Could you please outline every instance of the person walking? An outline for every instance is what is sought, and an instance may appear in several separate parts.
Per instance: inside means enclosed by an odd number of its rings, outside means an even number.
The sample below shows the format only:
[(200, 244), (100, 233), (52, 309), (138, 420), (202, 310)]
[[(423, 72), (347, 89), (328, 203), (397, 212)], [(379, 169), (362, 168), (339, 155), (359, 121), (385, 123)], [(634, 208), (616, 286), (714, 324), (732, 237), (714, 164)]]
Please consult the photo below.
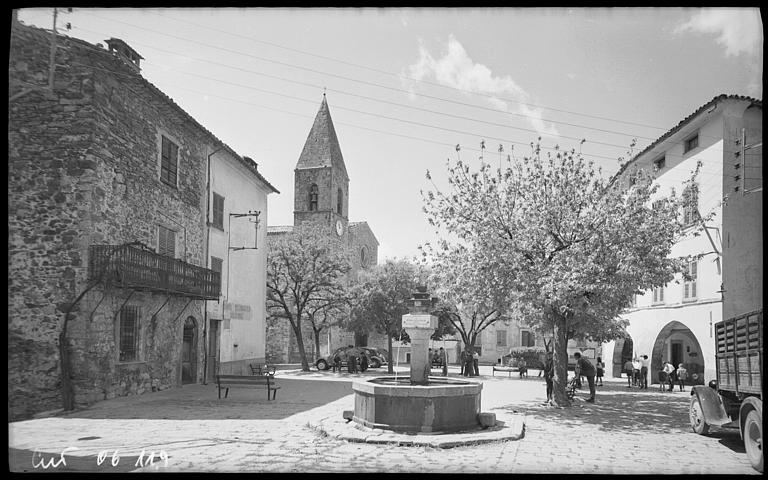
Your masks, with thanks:
[(553, 379), (554, 375), (553, 354), (550, 350), (546, 354), (544, 365), (543, 374), (546, 384), (546, 388), (547, 402), (545, 403), (551, 404), (553, 397)]
[(527, 379), (527, 363), (524, 357), (521, 357), (519, 361), (518, 360), (518, 365), (519, 377), (521, 378), (526, 377)]
[(605, 364), (602, 362), (601, 357), (597, 357), (597, 360), (595, 365), (596, 369), (596, 382), (600, 381), (599, 382), (598, 386), (603, 386), (603, 379)]
[(471, 369), (472, 357), (470, 349), (467, 349), (462, 352), (461, 364), (462, 362), (462, 376), (471, 376)]
[(443, 347), (440, 347), (438, 353), (442, 368), (442, 374), (443, 376), (447, 376), (447, 353)]
[(350, 352), (347, 357), (348, 369), (348, 373), (356, 373), (357, 371), (357, 364), (356, 366), (357, 361), (356, 356), (352, 353)]
[(675, 367), (667, 360), (664, 364), (663, 370), (666, 375), (666, 380), (668, 387), (667, 391), (673, 391)]
[(577, 377), (582, 376), (586, 376), (589, 387), (590, 397), (586, 401), (590, 403), (595, 403), (595, 380), (596, 370), (593, 364), (586, 358), (582, 356), (580, 352), (575, 352), (574, 356), (576, 360), (575, 373)]
[(684, 363), (680, 363), (678, 366), (677, 371), (676, 373), (680, 391), (682, 392), (684, 391), (685, 381), (687, 378), (687, 371), (684, 367)]
[(361, 352), (360, 359), (360, 364), (359, 368), (361, 373), (364, 372), (368, 369), (369, 363), (367, 356), (365, 352)]
[(626, 374), (628, 382), (628, 387), (626, 388), (630, 388), (632, 387), (633, 375), (633, 364), (632, 360), (628, 359), (625, 363), (623, 367), (624, 370)]
[(341, 361), (340, 354), (336, 353), (333, 358), (333, 369), (332, 371), (339, 373), (341, 373)]
[(641, 383), (641, 387), (647, 390), (648, 386), (648, 373), (650, 365), (650, 362), (647, 355), (643, 355), (641, 361), (641, 368), (640, 373)]
[(642, 385), (640, 379), (640, 375), (642, 364), (636, 356), (633, 362), (633, 385), (642, 388)]

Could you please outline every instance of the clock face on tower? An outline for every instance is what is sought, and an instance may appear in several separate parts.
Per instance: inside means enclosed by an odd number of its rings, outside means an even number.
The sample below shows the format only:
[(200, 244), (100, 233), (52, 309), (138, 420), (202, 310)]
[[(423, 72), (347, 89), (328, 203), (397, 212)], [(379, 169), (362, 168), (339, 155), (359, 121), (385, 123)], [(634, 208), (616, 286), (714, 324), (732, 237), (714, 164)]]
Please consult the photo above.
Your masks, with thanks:
[(338, 236), (342, 236), (344, 230), (343, 223), (340, 221), (342, 220), (337, 220), (336, 223), (335, 228), (336, 226), (336, 232)]

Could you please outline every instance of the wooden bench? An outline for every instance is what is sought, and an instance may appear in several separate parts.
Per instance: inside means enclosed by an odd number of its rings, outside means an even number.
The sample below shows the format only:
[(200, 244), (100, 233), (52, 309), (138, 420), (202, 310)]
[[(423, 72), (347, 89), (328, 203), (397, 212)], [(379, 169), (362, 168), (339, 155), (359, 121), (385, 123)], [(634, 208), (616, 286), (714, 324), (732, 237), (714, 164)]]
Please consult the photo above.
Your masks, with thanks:
[[(225, 394), (225, 398), (227, 398), (229, 389), (233, 387), (246, 387), (263, 388), (267, 389), (267, 397), (269, 401), (275, 399), (277, 389), (282, 388), (275, 384), (275, 378), (271, 375), (253, 375), (249, 376), (237, 375), (217, 375), (218, 397), (221, 398), (221, 392), (222, 388), (226, 389)], [(270, 392), (275, 392), (270, 396)]]
[(251, 371), (251, 375), (267, 375), (274, 376), (276, 368), (267, 364), (250, 363), (249, 366)]
[(512, 372), (518, 372), (518, 367), (504, 366), (497, 365), (493, 365), (492, 377), (493, 376), (495, 376), (495, 372), (499, 371), (500, 372), (506, 372), (508, 373), (508, 377), (510, 377)]

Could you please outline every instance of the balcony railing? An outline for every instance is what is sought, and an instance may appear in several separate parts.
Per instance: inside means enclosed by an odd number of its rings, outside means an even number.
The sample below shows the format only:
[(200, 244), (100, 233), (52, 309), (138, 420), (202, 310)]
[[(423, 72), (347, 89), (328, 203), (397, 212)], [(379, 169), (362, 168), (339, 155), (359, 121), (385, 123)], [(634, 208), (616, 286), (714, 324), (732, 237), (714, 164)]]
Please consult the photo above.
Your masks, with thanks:
[(118, 287), (145, 290), (202, 299), (219, 299), (221, 287), (221, 273), (158, 254), (150, 250), (131, 245), (91, 245), (89, 249), (89, 280), (100, 280)]

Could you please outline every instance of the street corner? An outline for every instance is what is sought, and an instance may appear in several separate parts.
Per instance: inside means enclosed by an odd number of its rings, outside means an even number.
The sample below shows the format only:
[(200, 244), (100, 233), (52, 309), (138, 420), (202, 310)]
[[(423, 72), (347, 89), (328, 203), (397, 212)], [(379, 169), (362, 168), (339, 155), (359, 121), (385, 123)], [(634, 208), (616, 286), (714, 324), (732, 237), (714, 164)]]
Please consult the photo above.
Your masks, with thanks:
[(361, 425), (354, 421), (345, 419), (341, 413), (323, 417), (307, 422), (310, 428), (321, 435), (354, 443), (382, 444), (402, 446), (425, 446), (442, 449), (455, 447), (488, 443), (519, 440), (524, 437), (525, 425), (525, 416), (521, 414), (515, 414), (493, 411), (496, 416), (495, 426), (470, 431), (451, 433), (402, 433), (376, 428), (371, 428)]

